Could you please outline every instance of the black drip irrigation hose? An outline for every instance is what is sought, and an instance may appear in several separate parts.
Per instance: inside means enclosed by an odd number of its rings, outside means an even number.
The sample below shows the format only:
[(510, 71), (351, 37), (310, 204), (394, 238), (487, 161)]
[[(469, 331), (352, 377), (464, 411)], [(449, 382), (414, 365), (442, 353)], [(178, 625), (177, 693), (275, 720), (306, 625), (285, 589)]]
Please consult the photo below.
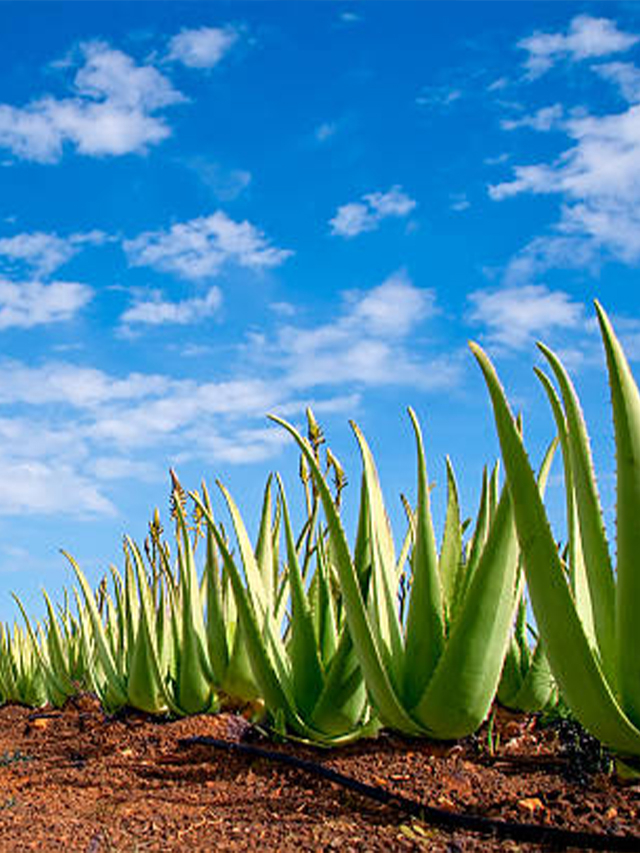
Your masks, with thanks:
[(367, 784), (317, 763), (279, 752), (249, 745), (203, 736), (195, 736), (178, 740), (177, 747), (206, 746), (249, 757), (270, 760), (315, 775), (382, 804), (395, 808), (424, 822), (443, 829), (472, 831), (499, 838), (547, 845), (558, 850), (573, 848), (616, 852), (640, 853), (640, 835), (606, 834), (582, 831), (566, 830), (550, 826), (499, 820), (473, 815), (452, 812), (427, 805), (377, 786)]

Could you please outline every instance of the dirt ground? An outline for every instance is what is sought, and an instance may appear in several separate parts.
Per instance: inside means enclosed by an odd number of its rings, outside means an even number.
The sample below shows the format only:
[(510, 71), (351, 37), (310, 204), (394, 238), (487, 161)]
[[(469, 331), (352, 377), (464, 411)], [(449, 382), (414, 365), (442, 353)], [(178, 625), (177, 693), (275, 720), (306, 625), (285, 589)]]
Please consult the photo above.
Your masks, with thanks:
[(62, 712), (37, 712), (13, 705), (0, 709), (0, 851), (64, 851), (68, 853), (117, 853), (192, 851), (427, 851), (454, 853), (461, 851), (542, 851), (551, 847), (492, 838), (469, 832), (438, 830), (389, 806), (379, 805), (325, 780), (269, 760), (225, 753), (203, 746), (180, 747), (178, 740), (195, 736), (211, 736), (277, 750), (311, 760), (366, 782), (446, 810), (508, 820), (606, 833), (630, 834), (640, 832), (640, 785), (623, 785), (603, 772), (592, 772), (583, 750), (571, 751), (558, 729), (542, 727), (535, 718), (498, 714), (490, 747), (486, 732), (458, 744), (411, 742), (385, 735), (338, 750), (325, 751), (287, 744), (276, 745), (257, 734), (242, 717), (225, 714), (161, 722), (134, 713), (109, 719), (91, 696), (75, 698)]

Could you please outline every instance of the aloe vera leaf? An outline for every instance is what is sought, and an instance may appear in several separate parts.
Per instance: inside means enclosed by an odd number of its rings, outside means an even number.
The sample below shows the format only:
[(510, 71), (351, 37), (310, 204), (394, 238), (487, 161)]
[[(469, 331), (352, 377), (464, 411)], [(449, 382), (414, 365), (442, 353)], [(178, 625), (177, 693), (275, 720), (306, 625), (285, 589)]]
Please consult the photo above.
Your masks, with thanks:
[(159, 681), (154, 671), (152, 659), (153, 651), (151, 647), (152, 641), (149, 633), (143, 624), (142, 617), (138, 625), (138, 631), (131, 654), (129, 674), (127, 681), (127, 692), (128, 704), (132, 707), (151, 714), (159, 714), (168, 710), (168, 706), (164, 699)]
[(334, 505), (333, 498), (309, 445), (292, 426), (282, 419), (272, 415), (271, 419), (287, 430), (294, 439), (307, 460), (322, 502), (332, 543), (333, 554), (340, 580), (350, 630), (366, 683), (381, 718), (387, 725), (409, 734), (419, 735), (422, 729), (406, 712), (393, 688), (382, 660), (379, 641), (375, 634), (368, 616), (360, 587), (360, 580), (353, 565), (346, 538), (339, 515)]
[(475, 731), (487, 715), (497, 689), (509, 641), (516, 603), (515, 592), (517, 578), (518, 548), (509, 493), (505, 486), (489, 535), (460, 611), (436, 669), (420, 701), (411, 711), (435, 737), (445, 739), (463, 737)]
[(267, 608), (272, 611), (274, 598), (273, 557), (273, 545), (271, 525), (272, 508), (271, 491), (271, 484), (272, 478), (270, 474), (265, 487), (258, 538), (255, 550), (256, 562), (261, 575), (265, 592), (265, 603)]
[[(230, 651), (229, 646), (228, 630), (225, 624), (223, 609), (219, 567), (213, 535), (207, 524), (206, 539), (206, 556), (203, 576), (206, 580), (205, 588), (206, 596), (206, 623), (205, 628), (210, 662), (216, 682), (220, 687), (229, 664)], [(211, 508), (205, 491), (205, 504)]]
[(512, 707), (516, 710), (533, 713), (549, 707), (557, 697), (557, 689), (544, 648), (544, 644), (539, 641), (536, 646), (520, 689), (514, 698)]
[(640, 606), (640, 573), (637, 568), (640, 551), (640, 394), (621, 346), (602, 307), (596, 301), (596, 309), (606, 353), (614, 421), (617, 467), (617, 542), (616, 649), (618, 684), (623, 706), (636, 725), (640, 727), (640, 624), (638, 613)]
[(394, 684), (400, 684), (402, 669), (401, 665), (404, 655), (402, 632), (396, 608), (397, 584), (395, 574), (396, 556), (388, 517), (373, 456), (364, 436), (355, 423), (350, 422), (358, 443), (363, 463), (363, 480), (368, 500), (368, 512), (365, 517), (368, 522), (369, 534), (371, 538), (371, 553), (373, 572), (372, 594), (370, 601), (375, 611), (375, 619), (383, 646), (387, 651), (387, 666)]
[(418, 491), (416, 515), (416, 532), (412, 563), (412, 585), (407, 618), (404, 666), (404, 696), (407, 707), (411, 709), (418, 704), (436, 668), (444, 647), (445, 639), (445, 625), (442, 589), (431, 512), (427, 474), (422, 435), (418, 421), (413, 410), (408, 409), (415, 436), (417, 451), (417, 469)]
[(558, 382), (564, 405), (571, 463), (572, 481), (575, 492), (575, 500), (580, 529), (580, 537), (593, 611), (594, 630), (604, 672), (611, 684), (615, 684), (615, 581), (607, 542), (588, 436), (578, 398), (568, 375), (556, 355), (541, 343), (537, 345), (549, 362)]
[(462, 582), (459, 597), (463, 597), (469, 582), (475, 570), (487, 538), (489, 527), (489, 475), (486, 466), (483, 469), (482, 484), (478, 511), (472, 536), (469, 545), (468, 555), (464, 571), (461, 577)]
[(258, 606), (261, 616), (268, 612), (267, 595), (261, 573), (244, 523), (236, 505), (228, 491), (220, 481), (216, 481), (225, 499), (233, 524), (241, 555), (247, 583)]
[[(230, 494), (222, 484), (217, 482), (223, 495), (233, 522), (236, 533), (246, 581), (246, 587), (251, 599), (254, 614), (258, 620), (258, 624), (280, 678), (288, 683), (289, 673), (288, 657), (280, 633), (279, 626), (270, 610), (265, 607), (265, 591), (246, 529), (239, 511)], [(212, 528), (219, 549), (223, 556), (229, 553), (228, 547), (215, 528)], [(236, 603), (239, 608), (239, 604), (236, 593), (237, 586), (233, 578), (231, 578)], [(224, 563), (228, 573), (229, 564), (225, 558)]]
[(336, 651), (329, 664), (322, 692), (313, 711), (310, 722), (315, 729), (328, 733), (334, 736), (347, 735), (351, 732), (355, 733), (361, 726), (369, 721), (371, 711), (364, 681), (349, 631), (345, 624), (341, 633)]
[(515, 520), (535, 617), (554, 676), (569, 707), (584, 727), (612, 749), (623, 754), (640, 755), (640, 732), (623, 711), (610, 688), (598, 659), (594, 655), (575, 607), (535, 478), (498, 377), (489, 359), (479, 346), (472, 343), (471, 348), (482, 370), (491, 399), (508, 482), (513, 501)]
[(303, 717), (307, 717), (315, 705), (322, 689), (323, 679), (322, 666), (319, 658), (312, 616), (307, 602), (294, 539), (283, 483), (278, 475), (278, 485), (281, 501), (287, 553), (288, 572), (291, 594), (291, 636), (288, 648), (291, 662), (293, 687), (296, 705)]
[(113, 657), (97, 607), (93, 593), (83, 573), (75, 560), (63, 550), (63, 554), (73, 567), (81, 589), (89, 616), (94, 640), (96, 644), (97, 655), (106, 677), (109, 691), (115, 701), (122, 705), (126, 704), (126, 687), (118, 671), (117, 665)]
[(178, 504), (177, 513), (181, 544), (178, 553), (180, 564), (180, 652), (177, 659), (178, 693), (177, 697), (180, 707), (187, 713), (207, 712), (214, 704), (213, 674), (207, 657), (207, 647), (203, 613), (193, 551), (182, 509)]
[[(25, 609), (18, 597), (14, 593), (13, 597), (22, 614), (33, 651), (48, 684), (47, 694), (49, 698), (56, 707), (62, 705), (65, 699), (75, 691), (66, 673), (65, 662), (60, 643), (60, 636), (50, 644), (53, 655), (47, 656), (44, 650), (44, 645), (38, 642)], [(49, 610), (51, 637), (57, 632), (57, 622), (51, 608)]]
[(316, 583), (316, 611), (314, 621), (321, 661), (324, 669), (335, 654), (338, 642), (338, 630), (334, 599), (330, 587), (323, 537), (319, 535), (317, 540), (316, 561), (316, 572), (314, 576)]
[(458, 575), (461, 569), (462, 551), (462, 536), (458, 490), (454, 470), (448, 455), (446, 461), (447, 487), (447, 505), (444, 528), (438, 564), (444, 599), (448, 616), (450, 617)]
[(545, 373), (537, 368), (533, 369), (541, 382), (549, 400), (557, 429), (562, 451), (565, 485), (569, 564), (571, 587), (578, 612), (587, 635), (594, 648), (597, 648), (597, 642), (591, 593), (583, 553), (572, 470), (571, 455), (567, 424), (560, 400), (550, 380)]
[(131, 663), (136, 663), (129, 680), (130, 702), (148, 703), (149, 708), (144, 708), (144, 704), (134, 705), (154, 713), (170, 710), (174, 714), (182, 716), (185, 712), (171, 694), (167, 684), (167, 677), (157, 650), (152, 628), (153, 616), (152, 596), (140, 552), (131, 539), (126, 538), (127, 553), (131, 555), (135, 569), (140, 606), (139, 610), (140, 616), (137, 640), (138, 650)]
[[(254, 675), (263, 692), (265, 700), (272, 708), (281, 708), (287, 710), (287, 714), (295, 716), (294, 703), (287, 663), (286, 653), (280, 642), (276, 643), (273, 631), (264, 632), (268, 624), (261, 625), (256, 607), (253, 591), (248, 581), (245, 590), (240, 573), (221, 533), (215, 525), (213, 519), (206, 508), (201, 504), (206, 522), (212, 531), (232, 588), (237, 608), (245, 633), (245, 637)], [(196, 502), (200, 503), (198, 495), (191, 495)]]

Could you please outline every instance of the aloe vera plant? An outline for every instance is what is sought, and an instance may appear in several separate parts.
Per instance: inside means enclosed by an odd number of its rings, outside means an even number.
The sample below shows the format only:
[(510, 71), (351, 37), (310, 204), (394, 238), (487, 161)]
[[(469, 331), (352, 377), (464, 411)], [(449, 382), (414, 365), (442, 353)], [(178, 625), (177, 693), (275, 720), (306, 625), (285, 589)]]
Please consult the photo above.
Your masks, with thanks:
[(77, 563), (70, 557), (81, 591), (76, 597), (90, 683), (104, 705), (111, 710), (127, 705), (152, 713), (170, 712), (181, 715), (212, 711), (218, 707), (214, 678), (207, 651), (207, 642), (199, 581), (196, 570), (193, 549), (182, 510), (177, 507), (177, 573), (172, 570), (166, 550), (160, 549), (164, 577), (149, 578), (141, 552), (131, 539), (125, 538), (125, 578), (112, 569), (116, 604), (107, 592), (103, 597), (103, 606), (108, 618), (103, 619), (96, 597)]
[[(283, 484), (278, 477), (279, 502), (285, 542), (286, 586), (274, 603), (275, 586), (270, 588), (271, 560), (264, 561), (263, 537), (259, 537), (258, 546), (253, 550), (240, 513), (229, 492), (219, 484), (231, 516), (240, 554), (241, 566), (233, 557), (230, 546), (213, 520), (210, 507), (196, 492), (192, 495), (208, 523), (208, 529), (221, 555), (224, 572), (231, 582), (244, 639), (254, 675), (273, 726), (284, 733), (321, 745), (338, 745), (375, 732), (379, 725), (371, 711), (349, 631), (337, 608), (330, 580), (331, 569), (322, 530), (314, 529), (313, 497), (308, 504), (311, 515), (305, 528), (306, 536), (295, 537)], [(304, 556), (301, 551), (305, 537), (308, 544)], [(290, 605), (288, 612), (281, 606), (288, 601)]]
[(621, 346), (602, 307), (596, 301), (596, 311), (605, 350), (615, 430), (617, 511), (616, 526), (617, 564), (614, 572), (605, 532), (586, 426), (575, 390), (561, 362), (547, 347), (539, 345), (556, 379), (560, 393), (556, 394), (550, 379), (538, 371), (550, 401), (561, 441), (565, 474), (569, 544), (568, 565), (561, 559), (525, 450), (494, 367), (479, 346), (471, 344), (488, 387), (515, 514), (516, 525), (535, 617), (552, 669), (567, 704), (583, 726), (621, 757), (637, 763), (640, 753), (640, 622), (637, 615), (640, 604), (640, 573), (638, 569), (640, 539), (640, 394)]
[(503, 488), (485, 543), (477, 545), (477, 564), (464, 579), (468, 584), (459, 596), (454, 619), (450, 617), (456, 586), (459, 523), (452, 509), (445, 561), (438, 559), (431, 515), (427, 475), (421, 431), (415, 415), (409, 410), (416, 441), (418, 460), (418, 499), (413, 521), (414, 535), (411, 556), (411, 582), (404, 621), (400, 619), (397, 607), (399, 574), (394, 544), (373, 457), (361, 431), (352, 423), (363, 461), (363, 469), (358, 530), (353, 556), (328, 484), (308, 441), (292, 426), (276, 416), (272, 419), (290, 432), (306, 460), (323, 507), (332, 557), (339, 579), (347, 623), (373, 705), (383, 724), (409, 735), (424, 735), (444, 739), (461, 737), (475, 731), (487, 715), (499, 682), (516, 602), (517, 545), (509, 493)]

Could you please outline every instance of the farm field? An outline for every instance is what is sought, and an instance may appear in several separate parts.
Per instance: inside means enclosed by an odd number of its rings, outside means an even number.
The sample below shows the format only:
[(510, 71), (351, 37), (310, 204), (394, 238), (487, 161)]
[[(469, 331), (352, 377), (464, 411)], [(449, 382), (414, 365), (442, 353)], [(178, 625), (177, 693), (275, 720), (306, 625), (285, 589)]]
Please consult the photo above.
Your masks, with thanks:
[(455, 744), (410, 741), (385, 735), (336, 750), (320, 750), (268, 742), (239, 715), (200, 715), (165, 723), (137, 714), (106, 718), (93, 698), (84, 695), (69, 702), (62, 711), (38, 712), (14, 705), (0, 709), (0, 850), (81, 851), (85, 853), (204, 850), (353, 851), (520, 851), (524, 853), (552, 849), (548, 846), (495, 839), (469, 832), (439, 830), (312, 776), (267, 761), (226, 754), (203, 746), (179, 748), (179, 739), (205, 735), (279, 750), (321, 763), (360, 780), (451, 811), (594, 832), (632, 833), (637, 831), (640, 785), (624, 786), (602, 773), (581, 772), (581, 753), (567, 751), (555, 729), (537, 726), (534, 718), (500, 712), (496, 719), (491, 756), (485, 732)]

